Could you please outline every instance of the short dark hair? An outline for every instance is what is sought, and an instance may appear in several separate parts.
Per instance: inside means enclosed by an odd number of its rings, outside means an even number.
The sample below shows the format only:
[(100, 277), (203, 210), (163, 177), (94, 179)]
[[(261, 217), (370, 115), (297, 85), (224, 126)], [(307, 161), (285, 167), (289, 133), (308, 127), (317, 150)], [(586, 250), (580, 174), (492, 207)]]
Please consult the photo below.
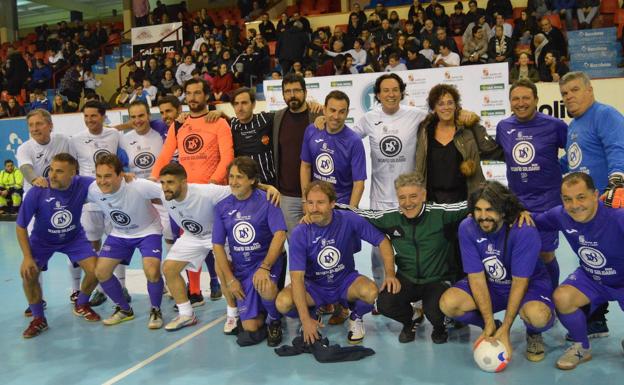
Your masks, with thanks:
[(328, 197), (330, 202), (335, 202), (337, 199), (337, 195), (333, 186), (333, 185), (328, 182), (319, 180), (315, 180), (308, 184), (303, 192), (303, 196), (306, 200), (308, 195), (313, 189), (318, 189), (322, 192)]
[(403, 99), (406, 87), (406, 85), (399, 75), (395, 73), (387, 73), (389, 74), (384, 74), (378, 77), (375, 82), (374, 89), (375, 99), (379, 102), (377, 95), (381, 92), (381, 83), (385, 80), (389, 79), (393, 79), (398, 82), (401, 94), (401, 100)]
[(148, 105), (145, 101), (141, 100), (134, 100), (134, 101), (130, 103), (128, 107), (128, 111), (130, 111), (130, 108), (137, 106), (143, 106), (149, 117), (150, 111), (150, 109)]
[(168, 103), (172, 104), (177, 110), (181, 105), (181, 104), (178, 98), (172, 95), (167, 95), (159, 98), (157, 102), (158, 106)]
[[(50, 162), (52, 162), (56, 161), (57, 162), (66, 162), (76, 170), (77, 170), (79, 166), (78, 162), (73, 156), (68, 153), (59, 153), (55, 155), (54, 155)], [(6, 165), (6, 160), (5, 163)]]
[(191, 78), (185, 82), (184, 81), (184, 85), (183, 89), (185, 93), (187, 92), (187, 88), (189, 85), (196, 84), (200, 84), (202, 85), (202, 89), (205, 95), (207, 96), (210, 94), (211, 90), (210, 86), (205, 80), (200, 78), (200, 79)]
[(477, 202), (482, 199), (488, 202), (496, 212), (500, 214), (503, 220), (507, 225), (511, 225), (517, 219), (524, 208), (517, 197), (506, 187), (497, 181), (486, 181), (480, 185), (479, 189), (469, 195), (468, 206), (469, 212), (473, 213)]
[(95, 164), (96, 168), (100, 165), (107, 165), (113, 168), (116, 174), (119, 175), (123, 172), (123, 165), (120, 159), (116, 155), (112, 154), (103, 154), (96, 158)]
[(522, 87), (531, 89), (533, 94), (536, 99), (538, 98), (538, 91), (536, 85), (529, 79), (520, 79), (515, 82), (514, 82), (510, 88), (509, 94), (511, 97), (511, 94), (515, 88)]
[(246, 92), (249, 96), (251, 103), (254, 103), (256, 100), (255, 92), (253, 89), (246, 87), (240, 87), (233, 92), (230, 100), (231, 100), (232, 105), (233, 104), (237, 96)]
[(251, 158), (247, 156), (239, 156), (234, 159), (228, 166), (228, 176), (232, 167), (236, 166), (239, 171), (250, 179), (254, 180), (252, 187), (254, 188), (258, 187), (260, 175), (259, 167), (256, 161)]
[(589, 190), (595, 191), (596, 189), (595, 184), (592, 177), (588, 174), (584, 172), (573, 172), (563, 177), (562, 182), (562, 186), (565, 184), (576, 184), (580, 182), (584, 182), (586, 186)]
[(89, 100), (89, 101), (85, 103), (82, 109), (83, 113), (86, 108), (93, 108), (97, 109), (99, 114), (102, 115), (102, 116), (106, 114), (106, 106), (101, 102), (97, 100)]
[(306, 91), (306, 86), (305, 79), (301, 76), (294, 73), (288, 73), (283, 77), (282, 82), (282, 90), (284, 89), (286, 84), (297, 83), (299, 83), (303, 90)]
[(347, 94), (343, 92), (338, 90), (333, 90), (335, 91), (332, 91), (328, 94), (327, 95), (325, 99), (324, 105), (327, 106), (330, 99), (341, 100), (345, 100), (347, 103), (347, 109), (350, 105), (350, 100)]
[(165, 166), (160, 170), (159, 175), (161, 177), (165, 175), (172, 175), (178, 177), (182, 179), (187, 179), (187, 174), (185, 168), (180, 164), (175, 162), (171, 162)]
[(13, 160), (9, 159), (6, 159), (4, 162), (4, 164), (5, 166), (10, 163), (14, 163)]
[(428, 95), (427, 100), (429, 108), (433, 111), (436, 105), (439, 101), (444, 95), (449, 94), (453, 99), (456, 105), (457, 112), (461, 109), (461, 97), (457, 89), (454, 85), (446, 84), (438, 84), (431, 88)]

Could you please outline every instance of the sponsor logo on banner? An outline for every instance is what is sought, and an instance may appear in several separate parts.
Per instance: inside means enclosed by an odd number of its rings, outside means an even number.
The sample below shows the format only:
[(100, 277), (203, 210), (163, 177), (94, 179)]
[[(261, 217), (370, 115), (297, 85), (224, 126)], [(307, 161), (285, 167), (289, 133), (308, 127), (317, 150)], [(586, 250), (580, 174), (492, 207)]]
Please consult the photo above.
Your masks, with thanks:
[(365, 87), (361, 95), (361, 106), (363, 111), (366, 112), (370, 111), (377, 102), (375, 99), (374, 88), (374, 82), (369, 84), (369, 85)]
[(483, 107), (487, 108), (498, 107), (504, 107), (504, 100), (491, 98), (490, 95), (485, 94), (482, 99), (482, 103)]
[(306, 83), (306, 89), (318, 89), (320, 88), (320, 84), (318, 83)]
[(464, 80), (464, 79), (463, 75), (459, 74), (453, 74), (449, 71), (445, 71), (444, 76), (445, 83), (446, 82), (460, 82)]
[(501, 90), (505, 90), (505, 84), (503, 83), (495, 83), (493, 84), (488, 84), (480, 85), (480, 91), (484, 91)]
[(282, 91), (282, 86), (280, 85), (270, 85), (268, 86), (267, 87), (267, 91), (280, 92)]
[(416, 85), (422, 85), (427, 83), (427, 78), (425, 77), (416, 77), (414, 74), (410, 73), (407, 77), (407, 84)]
[(506, 114), (505, 109), (497, 109), (495, 110), (482, 110), (481, 112), (481, 116), (487, 117), (488, 116), (505, 116)]
[(554, 100), (552, 104), (543, 104), (538, 107), (538, 111), (545, 114), (552, 116), (559, 119), (572, 118), (572, 116), (568, 113), (562, 100), (558, 101)]
[(331, 87), (335, 88), (340, 87), (352, 87), (353, 83), (353, 82), (349, 80), (347, 81), (333, 81), (330, 83)]
[(482, 68), (481, 75), (481, 79), (484, 80), (499, 80), (503, 79), (503, 71), (497, 70), (499, 71), (495, 71), (489, 66), (487, 66)]

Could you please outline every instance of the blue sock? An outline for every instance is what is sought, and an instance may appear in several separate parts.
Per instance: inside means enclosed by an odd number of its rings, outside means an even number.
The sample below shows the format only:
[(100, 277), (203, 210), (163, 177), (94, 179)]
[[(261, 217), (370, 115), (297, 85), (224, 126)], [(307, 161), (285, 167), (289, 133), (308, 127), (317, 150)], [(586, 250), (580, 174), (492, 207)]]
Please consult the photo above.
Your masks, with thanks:
[(205, 259), (205, 263), (206, 263), (210, 278), (210, 288), (214, 287), (219, 284), (218, 277), (216, 273), (215, 264), (215, 260), (214, 256), (212, 252), (209, 252)]
[(107, 296), (123, 310), (127, 311), (131, 309), (123, 294), (122, 287), (118, 279), (113, 274), (110, 279), (106, 281), (100, 283), (101, 288)]
[(90, 297), (81, 291), (80, 292), (76, 301), (76, 304), (77, 306), (81, 306), (85, 305), (89, 303), (89, 299)]
[(293, 306), (293, 308), (285, 314), (287, 317), (292, 318), (299, 318), (299, 315), (297, 310), (295, 306)]
[(44, 318), (44, 314), (43, 301), (41, 301), (35, 304), (29, 304), (29, 306), (34, 318)]
[(483, 318), (479, 312), (475, 310), (471, 311), (469, 311), (460, 316), (454, 317), (452, 318), (454, 319), (461, 322), (465, 324), (469, 324), (477, 326), (483, 329), (485, 325)]
[(161, 277), (158, 282), (153, 282), (147, 281), (147, 287), (149, 296), (152, 307), (160, 308), (161, 304), (164, 287), (164, 282)]
[(273, 320), (278, 320), (282, 318), (282, 316), (277, 309), (274, 300), (267, 300), (261, 299), (261, 301), (263, 305), (267, 312), (267, 323), (271, 323), (269, 322)]
[(361, 319), (365, 314), (369, 313), (373, 310), (374, 306), (375, 305), (369, 304), (361, 300), (356, 300), (354, 303), (349, 306), (352, 311), (351, 312), (350, 319), (353, 320), (359, 318)]
[(587, 332), (586, 317), (582, 310), (578, 309), (574, 312), (569, 314), (562, 314), (558, 312), (558, 317), (562, 324), (568, 331), (571, 338), (574, 342), (578, 342), (582, 343), (583, 348), (587, 349), (590, 347)]
[(559, 265), (557, 260), (555, 257), (553, 260), (548, 263), (545, 264), (546, 268), (551, 279), (553, 290), (559, 285), (560, 273)]

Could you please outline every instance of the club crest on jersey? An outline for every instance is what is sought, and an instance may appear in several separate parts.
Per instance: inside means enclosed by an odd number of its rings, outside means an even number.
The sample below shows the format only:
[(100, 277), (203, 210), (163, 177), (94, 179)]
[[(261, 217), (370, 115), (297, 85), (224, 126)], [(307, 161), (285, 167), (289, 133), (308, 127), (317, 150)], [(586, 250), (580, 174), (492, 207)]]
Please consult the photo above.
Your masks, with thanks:
[(238, 222), (233, 228), (232, 232), (235, 239), (239, 244), (243, 245), (247, 245), (251, 243), (255, 238), (255, 230), (249, 222), (244, 221), (242, 222)]
[(152, 153), (148, 152), (143, 152), (139, 154), (134, 158), (134, 163), (138, 168), (143, 169), (147, 169), (151, 167), (152, 167), (155, 162), (155, 157)]
[[(67, 210), (62, 210), (54, 213), (51, 218), (51, 223), (54, 228), (59, 229), (63, 229), (67, 227), (71, 224), (73, 217), (71, 212)], [(59, 204), (58, 200), (56, 203)]]
[(525, 141), (521, 141), (516, 144), (513, 148), (512, 152), (514, 160), (517, 164), (521, 165), (525, 165), (529, 164), (534, 160), (535, 154), (535, 149), (532, 143)]
[(112, 221), (116, 224), (120, 226), (126, 226), (130, 224), (131, 220), (129, 216), (125, 213), (121, 211), (117, 210), (114, 210), (110, 212), (110, 217)]
[(315, 161), (317, 170), (321, 175), (326, 176), (331, 175), (334, 171), (334, 161), (330, 154), (322, 153), (316, 157)]
[(503, 280), (506, 276), (506, 270), (502, 262), (495, 256), (491, 256), (483, 260), (483, 264), (485, 268), (486, 273), (494, 280)]
[(182, 227), (187, 231), (192, 234), (195, 235), (201, 234), (203, 230), (203, 226), (200, 224), (192, 220), (186, 219), (181, 222)]
[(569, 168), (574, 169), (578, 167), (582, 161), (582, 152), (578, 144), (577, 143), (573, 143), (569, 148), (567, 152)]
[(191, 134), (187, 136), (186, 136), (183, 141), (183, 147), (185, 151), (189, 154), (193, 154), (198, 152), (199, 151), (203, 148), (203, 140), (200, 135), (195, 134)]
[(94, 163), (98, 161), (99, 158), (105, 155), (109, 155), (112, 153), (106, 149), (99, 149), (94, 153), (93, 158)]
[(381, 151), (384, 156), (389, 157), (394, 157), (400, 153), (402, 149), (402, 143), (400, 139), (395, 136), (391, 135), (383, 138), (380, 142), (379, 146)]
[(318, 264), (325, 269), (328, 270), (333, 268), (339, 263), (341, 255), (339, 250), (332, 246), (326, 246), (318, 253), (317, 260)]
[(598, 250), (594, 248), (585, 246), (578, 249), (578, 253), (579, 257), (583, 260), (584, 263), (593, 268), (600, 268), (604, 267), (607, 261), (603, 254)]

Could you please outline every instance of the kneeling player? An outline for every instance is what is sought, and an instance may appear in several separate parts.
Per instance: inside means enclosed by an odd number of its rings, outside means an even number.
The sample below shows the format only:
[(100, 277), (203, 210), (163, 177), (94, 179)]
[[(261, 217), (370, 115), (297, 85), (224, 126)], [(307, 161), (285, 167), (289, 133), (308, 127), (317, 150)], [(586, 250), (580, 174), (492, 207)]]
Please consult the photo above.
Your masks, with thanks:
[(313, 181), (306, 188), (304, 194), (306, 211), (311, 224), (300, 224), (294, 229), (289, 241), (289, 266), (291, 278), (291, 284), (279, 293), (276, 301), (278, 309), (282, 314), (294, 315), (291, 311), (295, 305), (302, 324), (304, 342), (312, 343), (320, 337), (317, 328), (323, 325), (311, 316), (307, 307), (317, 307), (340, 302), (351, 309), (348, 338), (349, 343), (359, 343), (364, 339), (365, 333), (362, 317), (372, 311), (379, 290), (373, 281), (357, 272), (353, 256), (355, 244), (354, 239), (362, 239), (380, 248), (384, 264), (385, 278), (380, 290), (386, 289), (395, 294), (400, 291), (400, 282), (395, 276), (393, 251), (389, 240), (366, 220), (351, 212), (335, 210), (336, 194), (331, 184), (321, 181)]
[[(550, 328), (554, 321), (554, 305), (550, 298), (552, 293), (552, 285), (544, 264), (539, 258), (541, 244), (538, 231), (533, 227), (519, 227), (516, 223), (523, 209), (517, 198), (505, 187), (497, 182), (486, 182), (481, 188), (469, 197), (469, 210), (474, 216), (462, 221), (459, 228), (459, 238), (463, 265), (468, 277), (458, 282), (444, 293), (440, 301), (440, 308), (448, 316), (461, 322), (476, 325), (484, 329), (480, 338), (495, 337), (506, 346), (510, 359), (512, 352), (509, 335), (515, 317), (519, 313), (527, 328), (527, 344), (526, 357), (532, 361), (541, 361), (545, 355), (541, 332)], [(493, 313), (506, 309), (503, 323), (498, 326), (493, 317)]]

